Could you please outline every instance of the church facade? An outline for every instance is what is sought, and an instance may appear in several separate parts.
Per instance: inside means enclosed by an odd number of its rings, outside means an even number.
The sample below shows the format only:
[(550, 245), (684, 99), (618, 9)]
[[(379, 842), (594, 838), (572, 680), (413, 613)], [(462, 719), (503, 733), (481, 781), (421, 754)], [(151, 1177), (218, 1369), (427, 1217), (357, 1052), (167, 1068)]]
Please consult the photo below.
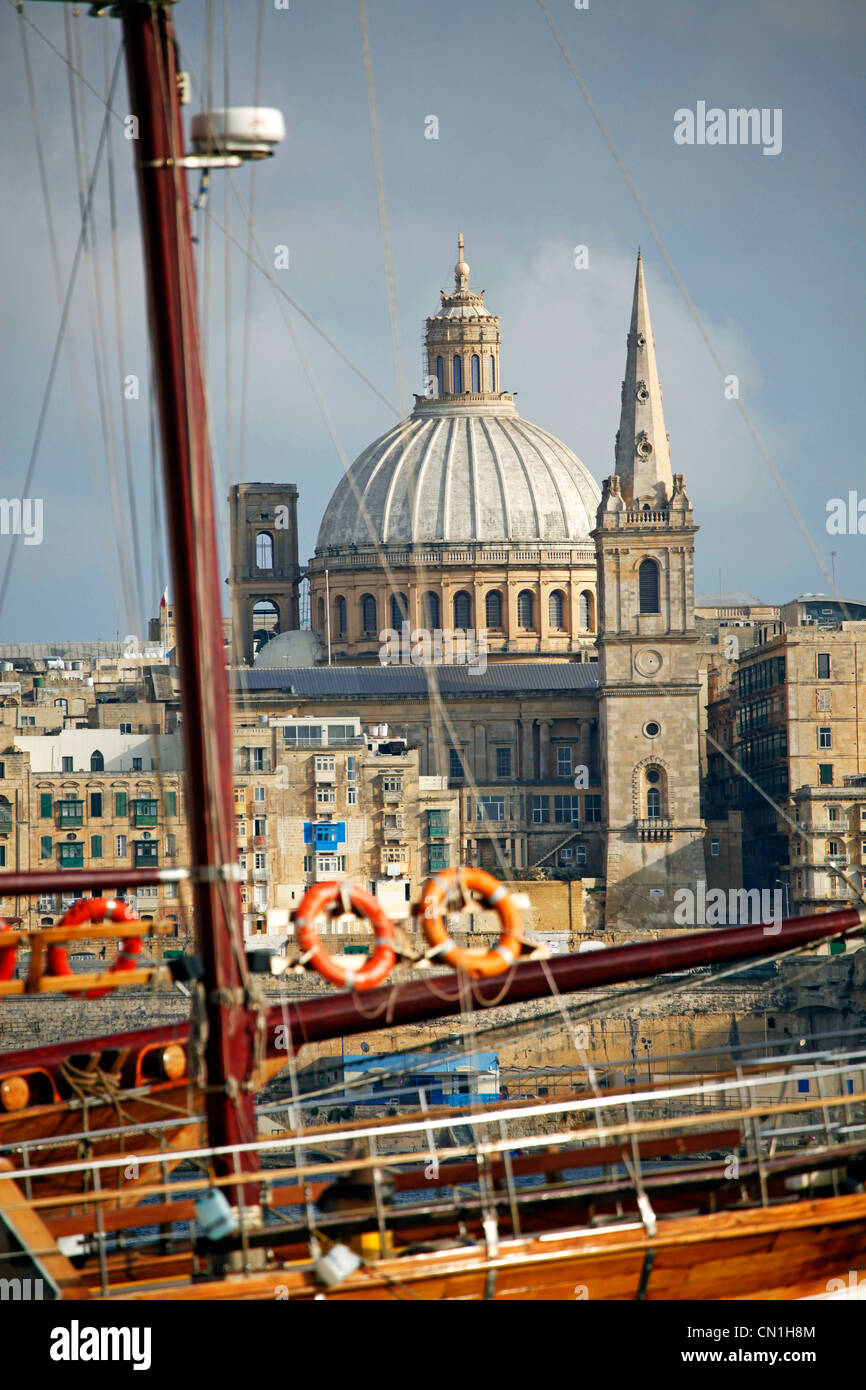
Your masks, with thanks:
[[(236, 669), (246, 718), (359, 714), (365, 723), (384, 723), (418, 750), (420, 776), (443, 778), (459, 793), (459, 852), (462, 863), (481, 863), (506, 878), (514, 871), (565, 870), (605, 881), (608, 917), (632, 926), (669, 927), (677, 891), (705, 877), (700, 795), (701, 692), (694, 611), (694, 519), (683, 476), (672, 472), (642, 259), (638, 256), (614, 473), (599, 486), (567, 445), (518, 416), (512, 395), (500, 390), (500, 323), (470, 286), (461, 236), (453, 290), (442, 292), (440, 310), (426, 321), (426, 385), (411, 414), (364, 450), (341, 480), (324, 514), (309, 575), (312, 625), (332, 659), (328, 665)], [(382, 665), (382, 633), (387, 629), (473, 631), (485, 646), (483, 666)]]

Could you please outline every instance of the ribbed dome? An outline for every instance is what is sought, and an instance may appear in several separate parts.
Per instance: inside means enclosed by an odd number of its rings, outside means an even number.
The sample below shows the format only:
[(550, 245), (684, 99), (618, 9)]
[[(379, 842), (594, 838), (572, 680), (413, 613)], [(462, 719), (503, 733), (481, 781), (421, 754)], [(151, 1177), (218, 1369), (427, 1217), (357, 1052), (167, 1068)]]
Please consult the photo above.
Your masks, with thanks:
[[(583, 464), (561, 441), (537, 426), (520, 419), (511, 402), (501, 399), (489, 403), (419, 405), (410, 417), (379, 438), (358, 456), (334, 493), (324, 515), (317, 542), (316, 554), (338, 549), (434, 543), (501, 542), (584, 542), (593, 526), (601, 490)], [(410, 509), (410, 488), (415, 490)]]

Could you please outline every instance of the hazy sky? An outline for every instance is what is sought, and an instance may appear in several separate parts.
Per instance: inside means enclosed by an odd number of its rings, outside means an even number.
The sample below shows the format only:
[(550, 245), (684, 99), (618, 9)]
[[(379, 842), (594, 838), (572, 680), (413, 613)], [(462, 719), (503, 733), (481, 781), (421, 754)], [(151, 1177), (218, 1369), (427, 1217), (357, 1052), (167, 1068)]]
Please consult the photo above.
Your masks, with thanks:
[[(733, 401), (534, 0), (367, 0), (406, 388), (420, 391), (422, 322), (453, 277), (456, 231), (463, 228), (473, 282), (502, 321), (502, 389), (516, 391), (519, 413), (564, 439), (599, 480), (612, 470), (637, 244), (643, 248), (673, 468), (684, 473), (697, 520), (696, 589), (743, 589), (774, 602), (829, 586)], [(857, 0), (734, 0), (721, 6), (687, 0), (548, 1), (551, 15), (652, 220), (740, 395), (825, 565), (836, 549), (837, 588), (844, 597), (866, 598), (865, 536), (828, 536), (826, 502), (854, 490), (866, 500), (860, 413), (864, 375), (863, 136), (865, 7)], [(29, 496), (43, 500), (42, 544), (19, 544), (0, 624), (0, 642), (103, 638), (141, 630), (167, 579), (154, 531), (148, 436), (149, 391), (133, 148), (113, 122), (125, 354), (118, 360), (105, 163), (98, 182), (98, 248), (80, 272), (71, 317), (76, 366), (63, 354)], [(289, 246), (290, 268), (274, 273), (289, 292), (393, 402), (397, 393), (357, 5), (353, 0), (292, 0), (287, 12), (265, 3), (261, 103), (283, 109), (288, 136), (276, 156), (256, 170), (255, 230), (270, 265), (277, 245)], [(231, 370), (226, 378), (226, 239), (212, 226), (207, 306), (213, 436), (220, 501), (243, 463), (243, 479), (293, 481), (300, 487), (301, 558), (311, 556), (321, 515), (341, 475), (340, 460), (267, 281), (254, 271), (247, 317), (245, 257), (231, 251), (228, 276)], [(0, 498), (21, 497), (58, 325), (59, 312), (15, 10), (4, 0), (0, 12), (0, 146), (3, 330), (0, 353)], [(64, 288), (80, 225), (66, 67), (31, 28), (28, 37)], [(394, 420), (386, 405), (298, 318), (299, 341), (346, 455), (351, 459)], [(122, 488), (121, 385), (128, 373), (141, 377), (141, 398), (128, 406), (137, 519), (143, 556), (143, 612), (127, 613), (118, 575), (133, 551), (129, 506), (110, 501), (93, 344), (105, 353)], [(676, 144), (674, 111), (697, 104), (782, 109), (782, 152), (769, 157), (757, 146)], [(253, 102), (257, 2), (231, 5), (229, 91), (231, 104)], [(87, 18), (77, 25), (87, 80), (105, 92), (105, 34), (113, 61), (121, 27), (116, 20)], [(185, 63), (199, 88), (205, 77), (204, 0), (182, 0), (174, 14)], [(224, 173), (213, 174), (210, 207), (218, 218), (246, 245), (246, 221)], [(66, 44), (62, 5), (27, 4), (25, 13), (63, 50)], [(86, 157), (92, 162), (104, 107), (85, 91)], [(214, 105), (223, 105), (222, 3), (215, 4)], [(251, 197), (251, 170), (230, 176), (245, 205)], [(249, 384), (245, 412), (240, 409), (246, 319)], [(197, 213), (198, 266), (204, 272), (204, 217)], [(589, 247), (589, 268), (574, 269), (574, 247)], [(439, 139), (424, 138), (429, 115), (439, 118)], [(13, 542), (0, 534), (0, 577)], [(127, 111), (123, 72), (114, 107)]]

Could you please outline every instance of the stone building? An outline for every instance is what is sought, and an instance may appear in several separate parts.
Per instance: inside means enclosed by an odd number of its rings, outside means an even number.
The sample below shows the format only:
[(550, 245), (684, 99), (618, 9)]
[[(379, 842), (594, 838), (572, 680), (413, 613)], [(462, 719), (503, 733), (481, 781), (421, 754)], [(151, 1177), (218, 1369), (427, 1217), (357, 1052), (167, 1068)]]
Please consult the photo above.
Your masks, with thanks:
[(229, 491), (231, 618), (234, 663), (251, 664), (257, 651), (276, 634), (298, 629), (300, 624), (297, 510), (298, 489), (292, 484), (246, 483), (233, 485)]
[(312, 624), (324, 642), (329, 637), (334, 661), (377, 662), (384, 629), (469, 630), (483, 635), (491, 659), (590, 658), (595, 653), (595, 560), (589, 537), (599, 499), (598, 485), (568, 446), (518, 415), (512, 394), (500, 390), (500, 320), (486, 309), (483, 292), (471, 292), (461, 235), (453, 291), (442, 292), (439, 312), (427, 319), (425, 346), (427, 393), (415, 397), (414, 411), (363, 451), (340, 482), (322, 518), (315, 554), (309, 565)]
[(863, 902), (859, 895), (866, 883), (866, 774), (843, 777), (841, 786), (799, 786), (793, 794), (795, 829), (791, 829), (789, 840), (790, 856), (785, 875), (793, 913), (810, 913), (841, 908), (848, 902)]

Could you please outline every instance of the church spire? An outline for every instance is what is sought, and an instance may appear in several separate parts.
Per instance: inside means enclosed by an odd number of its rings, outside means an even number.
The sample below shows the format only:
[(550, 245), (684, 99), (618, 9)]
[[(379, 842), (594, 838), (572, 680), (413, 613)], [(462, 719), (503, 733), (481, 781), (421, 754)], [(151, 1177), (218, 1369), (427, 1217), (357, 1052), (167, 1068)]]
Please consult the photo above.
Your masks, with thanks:
[(673, 492), (669, 443), (664, 423), (661, 388), (659, 379), (645, 283), (642, 256), (638, 253), (631, 323), (628, 336), (625, 378), (623, 382), (620, 428), (617, 435), (615, 471), (620, 480), (622, 496), (627, 507), (665, 507)]

